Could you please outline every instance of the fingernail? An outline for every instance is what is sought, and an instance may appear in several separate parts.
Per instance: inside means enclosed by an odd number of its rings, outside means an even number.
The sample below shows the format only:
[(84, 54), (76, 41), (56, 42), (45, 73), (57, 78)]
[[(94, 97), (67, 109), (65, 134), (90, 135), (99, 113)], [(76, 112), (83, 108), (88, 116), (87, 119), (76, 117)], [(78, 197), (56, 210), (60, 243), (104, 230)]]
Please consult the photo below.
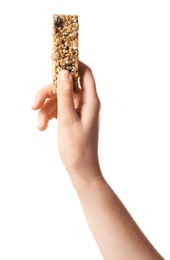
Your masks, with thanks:
[(38, 128), (42, 128), (43, 126), (43, 122), (39, 117), (38, 120), (37, 124)]
[(58, 75), (59, 80), (68, 80), (70, 76), (70, 72), (66, 70), (64, 70), (60, 71), (60, 73)]

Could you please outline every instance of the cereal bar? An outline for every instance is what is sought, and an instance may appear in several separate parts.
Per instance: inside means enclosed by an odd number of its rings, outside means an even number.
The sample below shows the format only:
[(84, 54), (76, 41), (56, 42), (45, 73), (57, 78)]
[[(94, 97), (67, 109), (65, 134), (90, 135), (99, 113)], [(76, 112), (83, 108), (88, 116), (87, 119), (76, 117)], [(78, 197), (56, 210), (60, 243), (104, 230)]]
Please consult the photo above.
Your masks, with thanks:
[(78, 53), (79, 55), (78, 48), (78, 31), (79, 27), (78, 22), (78, 16), (76, 15), (64, 15), (54, 14), (53, 17), (53, 21), (52, 36), (53, 40), (52, 47), (52, 66), (53, 88), (53, 92), (56, 93), (57, 89), (57, 81), (58, 73), (62, 70), (66, 70), (70, 71), (71, 74), (73, 79), (73, 86), (75, 92), (78, 87)]

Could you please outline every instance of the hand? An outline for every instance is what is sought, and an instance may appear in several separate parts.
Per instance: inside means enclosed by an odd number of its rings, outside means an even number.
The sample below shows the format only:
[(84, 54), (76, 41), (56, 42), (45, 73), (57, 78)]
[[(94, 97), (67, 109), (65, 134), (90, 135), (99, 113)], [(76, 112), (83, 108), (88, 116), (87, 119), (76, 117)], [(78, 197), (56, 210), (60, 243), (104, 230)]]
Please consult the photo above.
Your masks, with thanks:
[[(80, 61), (79, 67), (80, 81), (81, 86), (76, 93), (73, 93), (73, 83), (71, 75), (68, 71), (64, 70), (59, 73), (57, 85), (57, 95), (53, 94), (51, 85), (46, 86), (39, 91), (36, 96), (31, 109), (35, 110), (39, 109), (38, 116), (38, 128), (43, 131), (47, 126), (50, 119), (56, 117), (58, 121), (57, 127), (58, 143), (59, 153), (64, 164), (72, 179), (82, 179), (88, 182), (93, 176), (92, 172), (96, 172), (95, 168), (99, 168), (98, 155), (98, 134), (99, 120), (100, 102), (96, 90), (94, 77), (89, 67), (88, 67)], [(83, 169), (86, 169), (85, 173), (83, 175)], [(88, 172), (90, 173), (88, 177)]]
[(51, 85), (46, 86), (39, 91), (33, 103), (32, 108), (36, 110), (39, 109), (38, 116), (38, 129), (43, 130), (47, 127), (49, 120), (55, 117), (58, 119), (57, 129), (58, 139), (58, 145), (61, 158), (66, 168), (70, 175), (71, 179), (79, 197), (86, 218), (93, 235), (102, 253), (104, 259), (164, 259), (147, 239), (128, 212), (118, 197), (105, 180), (101, 172), (98, 160), (98, 132), (99, 118), (100, 102), (98, 98), (95, 86), (95, 82), (91, 71), (86, 65), (80, 62), (80, 80), (81, 88), (79, 88), (77, 93), (73, 93), (73, 83), (71, 75), (68, 71), (63, 70), (59, 74), (57, 85), (57, 95), (53, 94)]

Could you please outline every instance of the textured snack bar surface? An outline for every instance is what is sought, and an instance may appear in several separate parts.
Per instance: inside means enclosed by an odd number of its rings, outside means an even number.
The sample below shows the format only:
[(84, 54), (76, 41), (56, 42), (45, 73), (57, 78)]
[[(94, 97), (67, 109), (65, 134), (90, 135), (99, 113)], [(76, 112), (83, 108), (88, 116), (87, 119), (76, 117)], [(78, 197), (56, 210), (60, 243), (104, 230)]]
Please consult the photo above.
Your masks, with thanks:
[(69, 71), (71, 71), (70, 72), (73, 78), (74, 90), (75, 92), (78, 87), (78, 58), (79, 54), (78, 49), (78, 31), (79, 27), (78, 22), (78, 16), (76, 15), (66, 15), (54, 14), (53, 17), (52, 37), (53, 41), (52, 45), (52, 66), (53, 88), (53, 92), (56, 93), (57, 89), (57, 80), (58, 74), (60, 71), (65, 69)]

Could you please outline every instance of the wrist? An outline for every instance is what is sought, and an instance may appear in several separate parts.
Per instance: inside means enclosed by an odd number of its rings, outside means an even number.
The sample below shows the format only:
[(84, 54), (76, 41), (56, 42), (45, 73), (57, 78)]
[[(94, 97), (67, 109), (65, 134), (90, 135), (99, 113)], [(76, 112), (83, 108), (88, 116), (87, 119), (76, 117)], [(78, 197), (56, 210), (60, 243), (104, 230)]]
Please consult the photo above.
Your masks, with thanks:
[(89, 166), (79, 168), (75, 168), (70, 171), (69, 172), (69, 173), (71, 180), (73, 186), (77, 193), (80, 193), (85, 190), (93, 183), (97, 180), (102, 179), (103, 179), (102, 173), (100, 167), (98, 163), (94, 164), (92, 165), (94, 166), (87, 165)]

